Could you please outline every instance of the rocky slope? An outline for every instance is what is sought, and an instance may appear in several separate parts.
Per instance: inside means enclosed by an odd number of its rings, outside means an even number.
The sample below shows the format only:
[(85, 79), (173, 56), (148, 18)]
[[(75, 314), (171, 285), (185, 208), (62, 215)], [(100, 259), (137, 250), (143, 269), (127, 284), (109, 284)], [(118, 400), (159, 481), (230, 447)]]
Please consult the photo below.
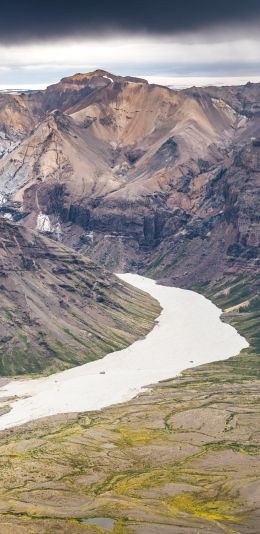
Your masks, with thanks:
[(40, 100), (38, 95), (35, 101), (34, 93), (24, 94), (11, 94), (0, 92), (0, 158), (13, 149), (25, 136), (29, 135), (42, 115)]
[(259, 246), (260, 230), (259, 217), (260, 151), (259, 147), (250, 142), (232, 153), (231, 157), (225, 160), (212, 174), (206, 173), (194, 180), (190, 187), (190, 196), (195, 196), (196, 183), (200, 182), (200, 192), (188, 217), (187, 211), (180, 211), (176, 213), (177, 226), (177, 233), (173, 235), (166, 235), (164, 241), (160, 240), (154, 252), (154, 258), (148, 261), (145, 265), (151, 275), (161, 278), (170, 279), (177, 285), (189, 286), (200, 281), (208, 281), (219, 278), (224, 273), (228, 275), (238, 272), (253, 273), (259, 269)]
[(18, 146), (0, 160), (0, 193), (3, 197), (1, 212), (18, 219), (23, 217), (23, 224), (47, 233), (113, 269), (132, 270), (149, 273), (158, 278), (186, 286), (244, 268), (254, 270), (259, 242), (259, 216), (253, 206), (259, 188), (260, 158), (259, 134), (260, 130), (259, 108), (260, 84), (250, 84), (240, 87), (191, 89), (177, 92), (161, 86), (150, 85), (143, 79), (116, 76), (99, 70), (88, 74), (80, 74), (67, 78), (41, 92), (22, 97), (35, 123), (33, 131), (24, 135)]
[(159, 311), (157, 303), (141, 292), (135, 291), (91, 261), (75, 253), (59, 244), (1, 218), (0, 223), (0, 289), (1, 299), (0, 322), (0, 375), (46, 372), (51, 372), (84, 363), (126, 346), (150, 330)]

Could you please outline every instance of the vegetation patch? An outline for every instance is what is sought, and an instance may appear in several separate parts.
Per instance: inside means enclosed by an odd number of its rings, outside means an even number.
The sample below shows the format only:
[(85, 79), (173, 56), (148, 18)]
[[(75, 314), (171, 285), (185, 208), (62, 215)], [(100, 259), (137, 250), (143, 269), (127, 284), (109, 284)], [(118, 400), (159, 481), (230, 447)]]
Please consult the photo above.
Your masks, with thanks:
[(224, 500), (213, 499), (211, 500), (206, 496), (204, 496), (204, 500), (201, 494), (197, 495), (192, 493), (185, 493), (175, 497), (167, 502), (166, 503), (167, 508), (175, 514), (184, 513), (193, 515), (196, 517), (211, 521), (237, 521), (237, 516), (234, 514), (235, 510), (234, 505)]

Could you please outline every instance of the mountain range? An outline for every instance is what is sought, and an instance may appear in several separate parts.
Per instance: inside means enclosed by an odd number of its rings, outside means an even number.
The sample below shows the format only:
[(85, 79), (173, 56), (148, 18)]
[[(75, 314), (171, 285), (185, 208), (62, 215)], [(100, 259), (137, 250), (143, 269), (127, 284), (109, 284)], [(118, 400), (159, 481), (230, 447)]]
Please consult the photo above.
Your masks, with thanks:
[(136, 78), (117, 76), (101, 70), (86, 74), (79, 74), (66, 78), (42, 91), (20, 94), (2, 94), (0, 105), (0, 132), (1, 140), (0, 179), (1, 211), (5, 216), (48, 235), (79, 251), (111, 269), (146, 273), (161, 280), (185, 287), (219, 278), (225, 273), (254, 272), (258, 265), (257, 254), (259, 243), (259, 214), (254, 208), (260, 177), (260, 84), (249, 84), (239, 87), (222, 87), (194, 88), (177, 91)]

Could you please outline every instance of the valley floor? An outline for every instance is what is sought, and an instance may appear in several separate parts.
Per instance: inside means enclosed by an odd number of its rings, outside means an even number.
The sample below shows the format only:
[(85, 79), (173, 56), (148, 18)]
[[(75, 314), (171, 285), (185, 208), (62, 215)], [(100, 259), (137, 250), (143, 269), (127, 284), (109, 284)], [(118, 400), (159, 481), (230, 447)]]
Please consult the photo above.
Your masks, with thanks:
[(144, 386), (179, 375), (182, 370), (201, 364), (224, 359), (237, 354), (248, 345), (247, 341), (238, 334), (234, 328), (220, 321), (221, 311), (207, 299), (195, 292), (161, 285), (150, 279), (134, 274), (123, 274), (120, 278), (136, 287), (145, 291), (159, 302), (162, 311), (154, 328), (145, 338), (138, 341), (123, 350), (111, 353), (104, 358), (43, 378), (31, 380), (14, 380), (0, 389), (0, 399), (4, 398), (3, 407), (11, 405), (11, 410), (0, 417), (0, 429), (12, 427), (38, 418), (57, 414), (95, 410), (132, 399)]
[[(104, 534), (109, 531), (117, 534), (259, 534), (260, 512), (259, 492), (260, 482), (260, 402), (259, 326), (254, 284), (251, 280), (243, 280), (236, 278), (210, 288), (204, 286), (201, 290), (226, 311), (223, 318), (234, 326), (251, 343), (239, 356), (187, 370), (178, 378), (162, 382), (127, 403), (91, 413), (59, 415), (2, 432), (0, 436), (0, 472), (2, 482), (0, 492), (0, 531), (4, 534), (47, 533), (76, 533)], [(244, 300), (250, 301), (245, 307), (237, 307)]]

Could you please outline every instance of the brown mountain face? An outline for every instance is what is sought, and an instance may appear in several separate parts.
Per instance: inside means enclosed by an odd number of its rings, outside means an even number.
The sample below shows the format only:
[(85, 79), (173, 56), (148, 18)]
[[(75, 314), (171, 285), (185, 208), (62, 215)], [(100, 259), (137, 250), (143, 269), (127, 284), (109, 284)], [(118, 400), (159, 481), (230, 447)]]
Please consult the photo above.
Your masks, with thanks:
[(241, 269), (255, 269), (259, 235), (258, 216), (253, 206), (259, 182), (260, 84), (251, 84), (241, 87), (191, 89), (177, 92), (164, 87), (148, 84), (145, 80), (128, 77), (118, 77), (104, 71), (99, 70), (88, 74), (79, 74), (62, 80), (44, 91), (19, 97), (24, 101), (35, 124), (31, 133), (27, 131), (17, 146), (0, 160), (0, 193), (3, 197), (1, 211), (10, 217), (23, 218), (23, 223), (55, 237), (114, 269), (137, 270), (183, 285), (189, 285)]
[(35, 125), (36, 119), (29, 105), (21, 95), (11, 95), (4, 93), (0, 93), (0, 159), (2, 158), (10, 151), (27, 135), (31, 132)]
[(0, 92), (0, 159), (5, 155), (5, 148), (10, 150), (26, 136), (30, 135), (30, 134), (38, 122), (43, 119), (45, 113), (42, 102), (42, 92), (30, 92), (18, 94), (14, 93), (9, 94), (5, 92)]
[[(237, 273), (254, 274), (259, 270), (259, 238), (260, 234), (259, 215), (260, 154), (259, 147), (249, 144), (234, 152), (231, 157), (224, 161), (222, 166), (210, 173), (198, 176), (190, 187), (190, 197), (195, 193), (196, 184), (200, 183), (198, 188), (200, 192), (188, 218), (186, 213), (180, 210), (175, 214), (178, 226), (174, 235), (168, 230), (167, 236), (167, 224), (164, 228), (165, 235), (164, 244), (162, 240), (158, 243), (152, 259), (146, 257), (146, 268), (154, 276), (167, 280), (171, 280), (177, 285), (187, 286), (216, 279), (221, 275), (233, 275)], [(182, 220), (186, 216), (186, 221)]]
[(96, 99), (98, 93), (103, 89), (115, 83), (119, 85), (130, 82), (138, 82), (147, 84), (146, 80), (132, 77), (127, 77), (117, 76), (100, 69), (93, 72), (83, 74), (79, 73), (69, 77), (64, 78), (56, 84), (49, 86), (42, 94), (42, 106), (45, 111), (49, 112), (57, 108), (67, 113), (70, 113), (74, 107), (81, 109), (85, 102), (88, 106), (90, 95)]
[(0, 322), (0, 375), (46, 372), (51, 372), (77, 365), (99, 358), (112, 351), (123, 348), (145, 334), (152, 328), (154, 318), (159, 314), (159, 306), (153, 299), (123, 283), (90, 260), (43, 236), (0, 218), (0, 291), (1, 299)]

